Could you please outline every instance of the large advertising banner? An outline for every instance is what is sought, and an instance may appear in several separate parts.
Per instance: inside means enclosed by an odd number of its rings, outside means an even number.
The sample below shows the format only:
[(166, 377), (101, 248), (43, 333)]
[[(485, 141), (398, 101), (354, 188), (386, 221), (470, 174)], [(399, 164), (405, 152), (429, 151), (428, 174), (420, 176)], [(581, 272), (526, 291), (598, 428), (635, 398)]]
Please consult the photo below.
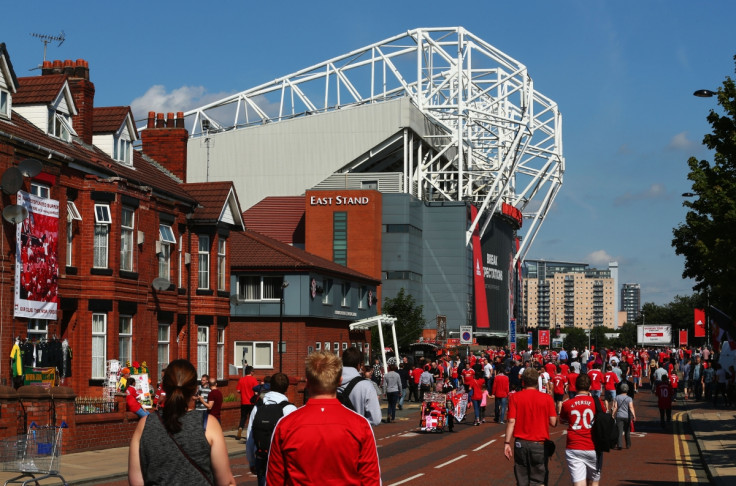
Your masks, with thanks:
[(663, 324), (659, 325), (641, 325), (637, 326), (637, 338), (638, 344), (651, 345), (667, 345), (672, 343), (672, 327), (668, 324)]
[(696, 308), (694, 311), (694, 337), (706, 337), (705, 320), (706, 322), (705, 314), (705, 310)]
[(16, 203), (28, 209), (29, 215), (22, 223), (17, 225), (16, 234), (17, 249), (16, 254), (15, 290), (14, 316), (41, 319), (56, 319), (58, 303), (58, 236), (59, 202), (51, 199), (38, 197), (19, 190)]
[(516, 350), (516, 321), (517, 320), (514, 319), (510, 320), (509, 333), (509, 345), (511, 352), (515, 352)]
[(679, 333), (679, 345), (682, 346), (687, 346), (688, 344), (688, 331), (686, 330), (680, 330)]
[[(474, 296), (475, 302), (475, 318), (476, 328), (483, 329), (489, 328), (489, 321), (487, 297), (485, 288), (484, 269), (481, 243), (479, 233), (479, 225), (475, 226), (472, 236)], [(471, 206), (471, 221), (475, 219), (478, 211), (475, 206)]]
[(550, 344), (550, 331), (548, 330), (539, 330), (538, 333), (539, 346), (549, 346)]
[(483, 278), (488, 309), (489, 327), (491, 331), (508, 332), (508, 322), (514, 317), (512, 312), (514, 304), (515, 286), (515, 274), (513, 262), (515, 238), (512, 226), (502, 218), (493, 218), (486, 230), (481, 241), (482, 251)]

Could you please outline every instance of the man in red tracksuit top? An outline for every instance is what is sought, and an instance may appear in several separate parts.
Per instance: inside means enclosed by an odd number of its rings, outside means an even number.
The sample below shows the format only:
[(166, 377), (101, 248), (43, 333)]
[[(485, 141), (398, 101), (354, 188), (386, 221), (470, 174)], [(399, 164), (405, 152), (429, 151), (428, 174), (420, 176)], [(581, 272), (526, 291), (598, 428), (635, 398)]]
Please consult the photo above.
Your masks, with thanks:
[(594, 367), (587, 373), (591, 380), (590, 392), (593, 397), (600, 397), (601, 393), (602, 385), (604, 385), (603, 373), (601, 371), (601, 364), (594, 364)]
[(268, 486), (283, 485), (381, 485), (379, 464), (375, 439), (370, 424), (366, 418), (343, 406), (335, 396), (342, 377), (342, 360), (330, 352), (322, 351), (309, 354), (306, 365), (307, 386), (310, 396), (309, 401), (302, 407), (279, 420), (273, 434), (269, 453), (266, 480)]

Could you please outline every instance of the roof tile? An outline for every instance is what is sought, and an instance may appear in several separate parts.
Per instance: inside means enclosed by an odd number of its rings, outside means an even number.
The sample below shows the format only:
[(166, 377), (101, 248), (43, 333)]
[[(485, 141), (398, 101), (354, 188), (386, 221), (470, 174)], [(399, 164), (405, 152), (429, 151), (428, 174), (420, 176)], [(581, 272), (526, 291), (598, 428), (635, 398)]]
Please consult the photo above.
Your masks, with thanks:
[(54, 101), (60, 92), (68, 77), (63, 74), (52, 75), (27, 77), (18, 78), (19, 87), (18, 91), (13, 97), (13, 104), (18, 106), (29, 104), (48, 104)]

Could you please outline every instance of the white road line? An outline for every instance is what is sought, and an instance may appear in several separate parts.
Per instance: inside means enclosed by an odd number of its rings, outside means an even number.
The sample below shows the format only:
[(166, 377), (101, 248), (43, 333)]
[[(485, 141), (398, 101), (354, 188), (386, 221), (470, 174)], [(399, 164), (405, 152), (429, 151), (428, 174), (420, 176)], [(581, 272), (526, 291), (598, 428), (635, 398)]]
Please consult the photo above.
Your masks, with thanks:
[(467, 456), (468, 455), (464, 454), (444, 463), (439, 465), (435, 466), (436, 470), (438, 468), (441, 468), (445, 466), (455, 462)]
[(475, 449), (473, 449), (473, 452), (476, 452), (495, 442), (497, 440), (495, 439), (494, 439), (480, 446)]
[(393, 483), (390, 485), (388, 486), (397, 486), (408, 482), (420, 477), (424, 475), (424, 473), (421, 473), (403, 480), (395, 483)]

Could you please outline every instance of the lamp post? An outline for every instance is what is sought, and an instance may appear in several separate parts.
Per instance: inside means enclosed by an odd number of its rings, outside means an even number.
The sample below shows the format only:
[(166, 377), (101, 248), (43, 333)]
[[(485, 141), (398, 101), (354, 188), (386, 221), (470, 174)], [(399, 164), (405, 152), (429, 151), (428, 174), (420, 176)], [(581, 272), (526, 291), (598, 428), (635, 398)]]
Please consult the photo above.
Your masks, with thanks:
[(279, 336), (278, 350), (279, 354), (279, 372), (282, 373), (283, 357), (283, 316), (284, 298), (284, 294), (285, 288), (289, 286), (288, 282), (284, 280), (281, 285), (280, 302), (280, 313)]

